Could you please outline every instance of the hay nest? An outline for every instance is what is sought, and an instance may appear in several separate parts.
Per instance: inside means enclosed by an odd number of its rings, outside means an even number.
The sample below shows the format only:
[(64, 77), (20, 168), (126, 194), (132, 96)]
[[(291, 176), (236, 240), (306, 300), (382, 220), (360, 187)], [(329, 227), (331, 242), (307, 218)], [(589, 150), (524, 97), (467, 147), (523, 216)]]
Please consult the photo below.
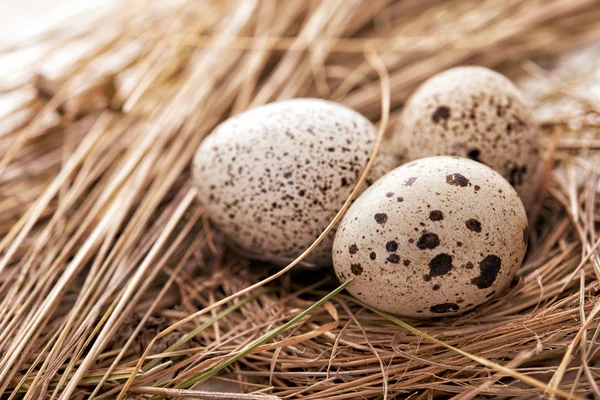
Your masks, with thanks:
[[(2, 51), (1, 56), (36, 48), (31, 67), (20, 67), (0, 82), (2, 99), (10, 102), (0, 120), (0, 392), (3, 398), (79, 399), (181, 397), (215, 399), (486, 398), (600, 398), (599, 330), (600, 268), (598, 222), (600, 102), (589, 89), (598, 82), (598, 47), (567, 56), (563, 55), (600, 38), (600, 8), (594, 0), (550, 1), (450, 1), (330, 0), (324, 1), (184, 0), (177, 2), (135, 2), (70, 18), (71, 24)], [(299, 267), (281, 273), (262, 263), (248, 261), (229, 248), (211, 228), (190, 184), (189, 165), (195, 148), (218, 122), (244, 109), (278, 99), (303, 96), (329, 98), (356, 109), (385, 128), (393, 124), (406, 97), (428, 76), (459, 63), (495, 67), (519, 82), (535, 105), (549, 157), (540, 202), (533, 214), (529, 253), (510, 292), (461, 317), (423, 321), (402, 320), (363, 306), (345, 294), (327, 269), (307, 276)]]

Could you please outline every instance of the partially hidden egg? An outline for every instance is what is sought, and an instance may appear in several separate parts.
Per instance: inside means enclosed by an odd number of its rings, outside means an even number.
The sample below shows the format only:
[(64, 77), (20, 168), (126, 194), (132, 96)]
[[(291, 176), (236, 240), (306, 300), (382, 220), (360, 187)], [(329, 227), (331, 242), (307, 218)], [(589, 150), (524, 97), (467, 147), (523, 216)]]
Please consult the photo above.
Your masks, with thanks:
[(527, 208), (535, 198), (539, 177), (541, 158), (537, 129), (529, 106), (513, 83), (501, 74), (483, 67), (457, 67), (437, 74), (422, 84), (406, 103), (402, 116), (392, 139), (396, 153), (405, 152), (411, 160), (429, 156), (450, 155), (470, 158), (483, 163), (500, 172), (516, 189)]
[(461, 313), (472, 309), (503, 290), (511, 281), (522, 262), (527, 247), (528, 223), (524, 207), (513, 187), (497, 172), (480, 163), (464, 158), (443, 156), (418, 159), (395, 169), (370, 186), (351, 206), (338, 227), (333, 247), (334, 270), (342, 282), (354, 278), (346, 289), (355, 297), (376, 308), (392, 313), (415, 317), (443, 316)]
[[(202, 143), (195, 156), (193, 164), (193, 176), (200, 202), (206, 207), (209, 217), (217, 228), (224, 234), (231, 245), (251, 257), (285, 265), (302, 253), (322, 232), (334, 217), (349, 195), (368, 161), (376, 138), (376, 130), (372, 123), (354, 110), (328, 101), (317, 99), (294, 99), (272, 103), (249, 110), (229, 119), (218, 126)], [(332, 232), (305, 260), (311, 264), (331, 265)], [(389, 154), (379, 154), (369, 177), (371, 182), (394, 167), (394, 157)]]

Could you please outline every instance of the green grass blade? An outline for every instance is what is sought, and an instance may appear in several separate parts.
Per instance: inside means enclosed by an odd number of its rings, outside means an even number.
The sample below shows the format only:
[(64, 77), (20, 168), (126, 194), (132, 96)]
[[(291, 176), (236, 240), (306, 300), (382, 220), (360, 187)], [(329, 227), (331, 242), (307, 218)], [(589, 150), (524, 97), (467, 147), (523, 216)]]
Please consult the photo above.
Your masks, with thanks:
[(252, 343), (239, 353), (220, 363), (212, 369), (203, 374), (184, 383), (180, 388), (188, 388), (217, 374), (225, 368), (234, 363), (258, 347), (264, 344), (273, 338), (291, 327), (304, 317), (328, 301), (347, 287), (351, 283), (352, 279), (350, 279), (339, 286), (335, 289), (282, 326), (272, 331), (267, 333)]

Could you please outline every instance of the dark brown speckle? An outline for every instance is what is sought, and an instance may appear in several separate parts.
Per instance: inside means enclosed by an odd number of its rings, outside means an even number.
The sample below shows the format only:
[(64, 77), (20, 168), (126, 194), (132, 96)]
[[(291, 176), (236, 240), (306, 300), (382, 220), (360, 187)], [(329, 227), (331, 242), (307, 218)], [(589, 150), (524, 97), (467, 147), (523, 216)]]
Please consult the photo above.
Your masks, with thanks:
[(463, 187), (469, 186), (470, 182), (466, 177), (459, 173), (453, 173), (455, 174), (450, 174), (446, 176), (446, 181), (448, 184)]
[(351, 270), (354, 275), (361, 275), (363, 271), (363, 269), (360, 263), (355, 263), (357, 264), (351, 264)]
[(450, 117), (451, 113), (450, 108), (446, 106), (439, 106), (432, 115), (432, 121), (437, 124), (438, 123), (443, 120), (447, 120)]
[(432, 249), (436, 247), (440, 244), (439, 237), (434, 233), (425, 233), (418, 239), (417, 243), (417, 247), (422, 250), (428, 249)]
[(395, 252), (398, 248), (398, 244), (395, 240), (391, 240), (386, 243), (386, 250), (390, 252)]
[(480, 151), (477, 149), (471, 149), (467, 154), (470, 159), (477, 161), (479, 161), (479, 159)]
[(447, 274), (452, 268), (452, 256), (442, 253), (437, 255), (430, 261), (429, 266), (430, 271), (429, 274), (430, 277), (437, 276), (441, 276)]
[(400, 256), (399, 256), (396, 254), (390, 254), (387, 259), (387, 261), (394, 264), (398, 264), (400, 260)]
[(524, 177), (527, 172), (527, 168), (524, 164), (524, 166), (515, 166), (509, 169), (509, 176), (508, 180), (511, 185), (516, 186), (522, 185), (524, 181)]
[(474, 219), (468, 219), (465, 223), (466, 227), (470, 230), (475, 232), (480, 233), (482, 229), (481, 223), (478, 220)]
[(441, 303), (430, 307), (430, 312), (435, 313), (443, 313), (454, 312), (459, 310), (459, 308), (458, 304), (454, 303)]
[(385, 221), (386, 223), (388, 218), (387, 214), (383, 213), (376, 213), (374, 217), (375, 221), (379, 224), (385, 224)]
[(430, 212), (429, 219), (432, 221), (440, 221), (444, 219), (444, 215), (443, 215), (442, 211), (436, 210)]
[(471, 283), (475, 285), (480, 289), (485, 289), (490, 287), (494, 282), (501, 268), (501, 260), (498, 256), (494, 255), (488, 255), (479, 263), (480, 271), (480, 275), (477, 277), (472, 279)]

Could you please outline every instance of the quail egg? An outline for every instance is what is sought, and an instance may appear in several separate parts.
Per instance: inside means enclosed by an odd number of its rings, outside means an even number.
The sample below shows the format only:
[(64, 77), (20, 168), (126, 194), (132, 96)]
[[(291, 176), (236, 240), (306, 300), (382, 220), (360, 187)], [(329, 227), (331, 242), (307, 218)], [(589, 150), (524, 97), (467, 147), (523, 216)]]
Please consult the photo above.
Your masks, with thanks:
[(464, 158), (442, 156), (419, 159), (399, 167), (388, 173), (363, 192), (348, 210), (338, 228), (333, 246), (333, 260), (335, 272), (342, 282), (354, 277), (347, 290), (355, 297), (378, 309), (405, 316), (424, 317), (453, 315), (473, 309), (504, 289), (511, 281), (522, 262), (527, 246), (528, 224), (524, 207), (514, 188), (497, 172), (480, 163)]
[(512, 82), (502, 75), (489, 69), (481, 67), (457, 67), (438, 74), (423, 83), (406, 103), (402, 117), (392, 138), (396, 153), (406, 152), (410, 159), (441, 155), (451, 155), (469, 158), (481, 162), (498, 171), (514, 186), (526, 206), (530, 206), (536, 194), (541, 160), (537, 131), (530, 108)]
[[(272, 103), (249, 110), (231, 118), (219, 125), (203, 142), (197, 151), (193, 164), (193, 179), (198, 189), (198, 197), (216, 228), (223, 233), (231, 245), (250, 257), (285, 265), (303, 252), (324, 230), (339, 210), (352, 190), (367, 162), (376, 138), (376, 130), (371, 122), (355, 111), (332, 102), (318, 99), (294, 99)], [(334, 234), (330, 234), (305, 260), (312, 264), (331, 265), (331, 248)], [(379, 154), (369, 179), (373, 180), (395, 167), (394, 157), (389, 154)]]

